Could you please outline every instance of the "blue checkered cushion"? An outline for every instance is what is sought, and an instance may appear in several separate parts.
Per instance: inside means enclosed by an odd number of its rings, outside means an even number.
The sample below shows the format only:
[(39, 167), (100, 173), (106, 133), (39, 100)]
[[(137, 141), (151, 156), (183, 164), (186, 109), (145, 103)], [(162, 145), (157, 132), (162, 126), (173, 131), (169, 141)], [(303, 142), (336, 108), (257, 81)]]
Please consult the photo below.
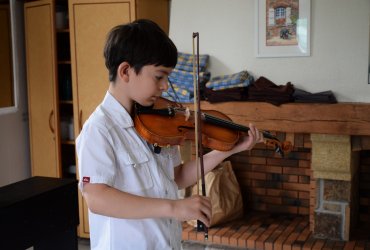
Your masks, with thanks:
[[(178, 59), (176, 67), (175, 66), (176, 69), (191, 72), (193, 72), (193, 55), (188, 53), (178, 52)], [(206, 71), (207, 63), (208, 65), (209, 55), (203, 54), (205, 55), (199, 55), (199, 71), (202, 72)]]
[(254, 82), (254, 78), (250, 75), (249, 75), (247, 71), (242, 71), (234, 74), (224, 75), (223, 75), (212, 78), (206, 85), (206, 87), (211, 89), (214, 90), (221, 90), (230, 88), (241, 87), (246, 87), (250, 85), (250, 84)]
[(193, 101), (193, 92), (191, 92), (187, 90), (180, 87), (173, 83), (174, 84), (172, 84), (177, 95), (177, 96), (179, 99), (177, 100), (172, 88), (170, 86), (167, 91), (162, 93), (162, 97), (163, 97), (170, 100), (185, 103), (192, 103)]
[[(185, 89), (192, 92), (194, 91), (193, 84), (193, 72), (189, 72), (181, 70), (179, 70), (175, 68), (171, 73), (169, 76), (169, 79), (171, 83), (175, 84), (179, 87), (183, 89)], [(201, 84), (208, 82), (211, 76), (210, 72), (200, 72), (199, 75), (199, 80)]]

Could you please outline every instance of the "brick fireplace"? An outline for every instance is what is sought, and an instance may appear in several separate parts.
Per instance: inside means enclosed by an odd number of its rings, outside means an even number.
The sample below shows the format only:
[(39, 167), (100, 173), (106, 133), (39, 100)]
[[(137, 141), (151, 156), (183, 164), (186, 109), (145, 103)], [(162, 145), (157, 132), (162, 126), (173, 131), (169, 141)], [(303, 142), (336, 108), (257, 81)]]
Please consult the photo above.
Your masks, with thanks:
[[(297, 222), (293, 231), (300, 230), (295, 239), (289, 239), (293, 233), (287, 234), (285, 238), (275, 232), (280, 227), (278, 222), (275, 227), (269, 223), (270, 217), (263, 222), (267, 228), (263, 229), (258, 228), (243, 239), (240, 246), (235, 236), (240, 226), (226, 225), (218, 229), (212, 242), (222, 244), (259, 249), (279, 249), (291, 241), (291, 245), (286, 249), (294, 249), (293, 245), (300, 246), (295, 249), (302, 249), (310, 238), (314, 243), (331, 244), (352, 244), (352, 236), (357, 229), (359, 224), (370, 224), (370, 158), (369, 154), (370, 146), (370, 105), (352, 104), (286, 104), (278, 107), (265, 103), (231, 103), (215, 104), (203, 103), (203, 110), (218, 110), (228, 115), (237, 123), (247, 125), (252, 122), (264, 130), (275, 131), (278, 139), (291, 141), (295, 147), (285, 158), (281, 158), (270, 148), (260, 144), (250, 152), (242, 153), (229, 157), (241, 188), (246, 216), (259, 212), (283, 216), (290, 216), (301, 218), (302, 222)], [(183, 238), (193, 240), (201, 240), (200, 236), (192, 235), (187, 227)], [(365, 229), (365, 243), (360, 243), (370, 247), (370, 227)], [(252, 223), (254, 219), (249, 219), (246, 224)], [(229, 233), (225, 228), (233, 228)], [(277, 246), (275, 241), (281, 240)], [(244, 232), (251, 230), (252, 226)], [(260, 234), (256, 234), (259, 229)]]

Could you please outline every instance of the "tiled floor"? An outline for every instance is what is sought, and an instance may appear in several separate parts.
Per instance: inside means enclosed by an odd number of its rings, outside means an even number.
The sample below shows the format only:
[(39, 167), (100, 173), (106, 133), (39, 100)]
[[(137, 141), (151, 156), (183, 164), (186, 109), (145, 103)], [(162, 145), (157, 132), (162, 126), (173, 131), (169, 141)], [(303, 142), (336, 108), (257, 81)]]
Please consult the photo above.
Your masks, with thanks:
[[(293, 245), (289, 246), (284, 244), (279, 247), (274, 247), (272, 248), (263, 246), (262, 248), (260, 247), (251, 248), (245, 247), (235, 247), (216, 244), (211, 242), (205, 243), (201, 243), (194, 241), (184, 241), (182, 245), (182, 250), (236, 250), (247, 249), (251, 250), (258, 249), (256, 250), (269, 249), (292, 249), (294, 250), (299, 249), (310, 250), (308, 249), (321, 250), (352, 250), (350, 249), (357, 250), (369, 250), (370, 246), (369, 241), (351, 241), (346, 243), (338, 241), (339, 242), (324, 240), (318, 240), (316, 241), (311, 239), (312, 244), (300, 245)], [(88, 250), (90, 249), (88, 240), (79, 240), (78, 250)]]
[(197, 242), (189, 241), (184, 241), (182, 245), (182, 249), (185, 250), (239, 250), (242, 248), (229, 247), (221, 245), (209, 243), (205, 244), (201, 244)]
[[(228, 247), (212, 244), (201, 244), (197, 242), (196, 242), (187, 241), (182, 244), (182, 249), (185, 250), (232, 250), (236, 249), (240, 250), (240, 248), (234, 248)], [(88, 250), (90, 249), (89, 242), (87, 239), (79, 239), (78, 248), (78, 250)]]
[(90, 246), (89, 241), (90, 240), (86, 239), (79, 238), (78, 243), (78, 250), (90, 250)]

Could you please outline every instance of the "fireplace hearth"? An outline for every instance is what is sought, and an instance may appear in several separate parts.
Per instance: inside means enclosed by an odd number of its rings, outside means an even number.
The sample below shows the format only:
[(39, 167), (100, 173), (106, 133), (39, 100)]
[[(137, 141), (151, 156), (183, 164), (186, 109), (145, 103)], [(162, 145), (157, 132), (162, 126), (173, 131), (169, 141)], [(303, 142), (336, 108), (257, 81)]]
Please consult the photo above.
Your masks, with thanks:
[[(289, 104), (278, 107), (264, 103), (237, 103), (213, 104), (205, 103), (205, 110), (214, 109), (228, 114), (235, 122), (245, 125), (251, 121), (260, 128), (271, 131), (284, 131), (275, 133), (280, 140), (290, 140), (295, 148), (283, 159), (265, 145), (259, 145), (251, 151), (229, 157), (242, 191), (245, 214), (244, 219), (211, 228), (208, 244), (216, 244), (253, 249), (370, 249), (370, 197), (370, 105), (348, 104), (325, 104), (303, 105)], [(202, 234), (184, 223), (183, 239), (205, 243)], [(277, 123), (283, 130), (276, 130)], [(288, 113), (295, 116), (287, 118)]]

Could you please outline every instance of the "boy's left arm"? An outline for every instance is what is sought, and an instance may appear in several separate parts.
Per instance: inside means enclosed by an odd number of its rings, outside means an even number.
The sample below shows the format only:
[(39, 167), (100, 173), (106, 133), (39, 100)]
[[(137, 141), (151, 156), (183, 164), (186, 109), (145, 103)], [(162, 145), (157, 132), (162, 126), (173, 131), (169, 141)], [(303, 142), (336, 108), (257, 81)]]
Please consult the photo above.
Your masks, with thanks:
[[(208, 153), (203, 156), (204, 166), (204, 170), (205, 174), (212, 170), (220, 163), (225, 159), (230, 156), (236, 153), (243, 151), (252, 149), (256, 143), (264, 141), (262, 135), (254, 125), (250, 124), (249, 127), (248, 135), (241, 138), (240, 142), (236, 144), (234, 148), (229, 151), (220, 151), (214, 150)], [(175, 168), (175, 181), (180, 189), (187, 187), (194, 184), (197, 180), (197, 169), (196, 162), (197, 161), (193, 160), (182, 164)]]

